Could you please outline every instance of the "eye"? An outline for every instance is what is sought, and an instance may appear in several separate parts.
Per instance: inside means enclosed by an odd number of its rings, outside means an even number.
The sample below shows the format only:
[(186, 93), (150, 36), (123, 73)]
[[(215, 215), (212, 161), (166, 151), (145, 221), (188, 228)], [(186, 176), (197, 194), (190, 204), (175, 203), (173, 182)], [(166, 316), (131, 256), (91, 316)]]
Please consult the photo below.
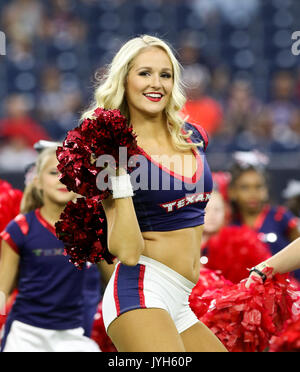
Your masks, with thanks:
[(168, 79), (172, 78), (172, 75), (169, 73), (165, 73), (167, 72), (163, 73), (162, 72), (161, 77)]
[(150, 72), (148, 71), (141, 71), (139, 74), (139, 76), (149, 76), (150, 74)]

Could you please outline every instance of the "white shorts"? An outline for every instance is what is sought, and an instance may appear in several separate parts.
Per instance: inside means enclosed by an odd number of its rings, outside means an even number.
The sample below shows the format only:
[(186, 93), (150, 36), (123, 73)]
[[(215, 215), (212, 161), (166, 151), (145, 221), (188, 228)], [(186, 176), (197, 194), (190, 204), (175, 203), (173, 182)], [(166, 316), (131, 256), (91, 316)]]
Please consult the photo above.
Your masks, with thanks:
[(106, 288), (103, 298), (103, 318), (106, 330), (113, 321), (122, 314), (131, 310), (146, 308), (158, 308), (166, 310), (170, 315), (174, 322), (179, 333), (183, 332), (198, 322), (198, 319), (189, 306), (189, 297), (195, 284), (167, 266), (157, 261), (145, 256), (141, 256), (139, 262), (136, 266), (127, 266), (121, 263), (117, 264), (113, 274)]
[(49, 330), (36, 327), (17, 321), (13, 321), (4, 346), (3, 352), (100, 352), (98, 345), (92, 340), (84, 336), (84, 332), (83, 328), (79, 328), (68, 330), (58, 331), (60, 330)]

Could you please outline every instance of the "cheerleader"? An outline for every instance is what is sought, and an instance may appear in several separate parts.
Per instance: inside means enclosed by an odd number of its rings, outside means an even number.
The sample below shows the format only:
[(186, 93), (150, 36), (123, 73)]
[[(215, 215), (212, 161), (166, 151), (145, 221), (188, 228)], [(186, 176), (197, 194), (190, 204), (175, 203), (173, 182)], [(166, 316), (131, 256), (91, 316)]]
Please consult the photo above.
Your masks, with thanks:
[(228, 280), (234, 283), (238, 283), (248, 275), (248, 268), (249, 268), (270, 257), (271, 253), (267, 245), (260, 241), (258, 234), (246, 225), (240, 226), (227, 226), (228, 214), (226, 209), (227, 204), (222, 195), (219, 191), (214, 190), (211, 198), (206, 210), (205, 225), (203, 235), (203, 243), (201, 249), (202, 254), (201, 261), (206, 269), (215, 270), (221, 270), (223, 276)]
[[(87, 268), (84, 279), (83, 291), (84, 301), (84, 322), (83, 320), (84, 335), (91, 338), (91, 335), (94, 323), (94, 318), (97, 312), (98, 306), (101, 300), (102, 288), (101, 284), (106, 285), (109, 279), (103, 277), (104, 274), (108, 278), (112, 273), (113, 269), (113, 265), (106, 265), (103, 261), (100, 266), (100, 270), (98, 269), (97, 265), (87, 264)], [(39, 153), (48, 148), (56, 148), (61, 145), (56, 142), (41, 140), (34, 144), (34, 149)], [(100, 271), (101, 270), (103, 274), (101, 279)]]
[[(141, 182), (147, 180), (147, 187), (138, 187), (133, 172), (129, 175), (125, 168), (119, 168), (116, 175), (110, 175), (113, 194), (103, 201), (108, 227), (108, 250), (120, 260), (105, 290), (103, 300), (103, 315), (106, 331), (119, 352), (142, 352), (227, 351), (221, 343), (207, 327), (200, 323), (189, 307), (189, 296), (199, 277), (200, 265), (200, 246), (202, 238), (205, 208), (212, 190), (212, 178), (205, 156), (207, 141), (206, 133), (197, 124), (184, 123), (179, 113), (185, 101), (181, 86), (179, 64), (169, 46), (157, 37), (143, 36), (131, 40), (123, 46), (114, 58), (106, 77), (95, 90), (95, 102), (82, 118), (92, 118), (95, 110), (99, 107), (106, 109), (119, 109), (127, 118), (137, 136), (138, 145), (144, 156), (139, 169)], [(165, 181), (170, 182), (170, 187), (164, 190)], [(176, 156), (176, 161), (169, 162), (171, 156)]]
[[(269, 246), (270, 250), (273, 255), (277, 253), (291, 242), (300, 237), (300, 233), (298, 227), (298, 220), (289, 210), (282, 206), (272, 206), (269, 202), (269, 192), (267, 182), (267, 177), (264, 168), (265, 159), (258, 153), (235, 153), (235, 159), (236, 161), (231, 170), (232, 179), (229, 188), (229, 194), (233, 208), (232, 224), (238, 226), (247, 225), (259, 234), (261, 240)], [(300, 280), (300, 270), (294, 274)]]
[[(84, 306), (82, 293), (85, 274), (85, 270), (79, 271), (72, 265), (64, 255), (64, 246), (56, 237), (54, 226), (67, 202), (73, 199), (75, 194), (69, 192), (59, 181), (57, 167), (56, 148), (45, 149), (39, 156), (36, 165), (36, 176), (30, 184), (26, 187), (21, 205), (21, 214), (11, 221), (2, 233), (2, 243), (0, 267), (0, 293), (4, 294), (0, 300), (6, 299), (18, 277), (18, 295), (6, 322), (4, 336), (1, 345), (1, 352), (54, 352), (61, 351), (82, 352), (99, 351), (97, 345), (90, 339), (84, 336), (83, 323)], [(1, 308), (6, 304), (0, 303)]]

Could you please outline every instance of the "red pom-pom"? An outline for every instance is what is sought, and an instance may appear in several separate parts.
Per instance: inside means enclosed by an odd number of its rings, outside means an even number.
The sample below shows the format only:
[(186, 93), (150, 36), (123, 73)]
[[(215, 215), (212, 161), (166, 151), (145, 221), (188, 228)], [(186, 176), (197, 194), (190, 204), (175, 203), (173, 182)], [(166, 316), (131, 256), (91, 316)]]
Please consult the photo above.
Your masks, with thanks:
[[(120, 166), (127, 167), (128, 159), (132, 156), (141, 153), (137, 145), (136, 136), (133, 132), (133, 128), (128, 126), (126, 118), (121, 114), (119, 110), (105, 110), (100, 108), (94, 111), (94, 119), (87, 119), (78, 127), (73, 130), (69, 131), (62, 147), (57, 148), (57, 156), (59, 163), (58, 168), (61, 173), (60, 181), (66, 185), (69, 190), (89, 198), (100, 195), (101, 199), (108, 197), (109, 193), (108, 189), (102, 190), (97, 186), (96, 179), (98, 174), (103, 168), (97, 167), (95, 161), (92, 165), (92, 159), (96, 160), (100, 155), (112, 155), (115, 161), (116, 169)], [(123, 159), (123, 163), (119, 165), (119, 153), (120, 147), (127, 147), (127, 158)]]
[(235, 285), (225, 287), (221, 290), (212, 291), (210, 295), (205, 297), (205, 301), (211, 300), (207, 313), (199, 319), (210, 328), (230, 351), (235, 352), (246, 352), (263, 351), (269, 346), (269, 342), (272, 336), (279, 334), (283, 327), (285, 322), (293, 316), (293, 304), (299, 299), (299, 293), (295, 292), (293, 287), (284, 275), (277, 275), (272, 279), (268, 278), (264, 285), (261, 282), (260, 278), (254, 277), (254, 281), (248, 290), (245, 286), (245, 281)]
[(208, 251), (208, 263), (204, 266), (212, 270), (220, 270), (227, 280), (237, 283), (249, 275), (248, 269), (269, 258), (271, 254), (267, 246), (259, 239), (258, 234), (246, 226), (231, 226), (222, 228), (220, 232), (209, 240), (203, 248)]
[(21, 199), (23, 194), (20, 190), (13, 189), (11, 185), (5, 181), (0, 180), (0, 232), (2, 232), (9, 222), (13, 219), (19, 214), (20, 210)]
[(213, 271), (205, 268), (201, 269), (199, 279), (196, 285), (193, 289), (189, 299), (190, 305), (191, 308), (198, 318), (200, 318), (205, 315), (208, 310), (211, 301), (210, 297), (213, 292), (215, 295), (222, 292), (222, 289), (228, 286), (232, 286), (231, 282), (227, 280), (222, 276), (220, 271)]
[(292, 320), (288, 320), (286, 324), (283, 332), (278, 337), (274, 337), (271, 339), (269, 352), (300, 352), (300, 317), (296, 318), (298, 319)]
[(107, 334), (105, 328), (103, 319), (102, 308), (102, 302), (100, 302), (97, 312), (95, 316), (95, 319), (92, 332), (91, 337), (99, 346), (102, 352), (117, 352), (117, 351), (111, 340)]
[(79, 198), (74, 204), (72, 201), (68, 203), (60, 217), (60, 221), (55, 224), (57, 237), (64, 242), (66, 254), (70, 256), (70, 260), (77, 268), (81, 269), (86, 262), (97, 263), (103, 259), (105, 259), (108, 263), (112, 263), (114, 258), (109, 252), (107, 246), (107, 226), (106, 217), (101, 203), (99, 197), (95, 197), (91, 199)]

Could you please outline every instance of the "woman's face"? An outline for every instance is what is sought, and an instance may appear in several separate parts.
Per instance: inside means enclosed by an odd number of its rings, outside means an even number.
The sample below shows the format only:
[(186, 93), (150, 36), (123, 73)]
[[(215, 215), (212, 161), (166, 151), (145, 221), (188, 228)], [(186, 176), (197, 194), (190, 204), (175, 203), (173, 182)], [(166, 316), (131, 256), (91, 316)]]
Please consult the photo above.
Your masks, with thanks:
[(225, 223), (225, 203), (222, 196), (219, 192), (214, 191), (212, 194), (211, 198), (208, 203), (205, 212), (205, 220), (204, 229), (205, 233), (210, 234), (214, 234), (218, 232)]
[(235, 182), (230, 192), (232, 201), (235, 201), (238, 207), (242, 212), (251, 213), (259, 213), (264, 205), (268, 198), (268, 191), (264, 177), (260, 173), (253, 170), (249, 170), (241, 174), (241, 175)]
[(62, 206), (66, 205), (69, 201), (73, 200), (76, 195), (72, 192), (69, 192), (66, 187), (59, 181), (59, 177), (60, 173), (57, 168), (58, 164), (58, 161), (54, 153), (49, 158), (45, 165), (43, 170), (40, 176), (37, 181), (38, 183), (37, 187), (43, 191), (43, 195), (44, 201), (48, 200), (55, 204)]
[(126, 81), (126, 97), (131, 117), (138, 113), (141, 115), (148, 117), (155, 117), (162, 114), (166, 107), (170, 99), (173, 88), (173, 69), (172, 64), (166, 52), (159, 48), (155, 47), (144, 49), (134, 60)]

